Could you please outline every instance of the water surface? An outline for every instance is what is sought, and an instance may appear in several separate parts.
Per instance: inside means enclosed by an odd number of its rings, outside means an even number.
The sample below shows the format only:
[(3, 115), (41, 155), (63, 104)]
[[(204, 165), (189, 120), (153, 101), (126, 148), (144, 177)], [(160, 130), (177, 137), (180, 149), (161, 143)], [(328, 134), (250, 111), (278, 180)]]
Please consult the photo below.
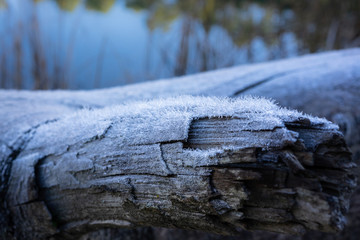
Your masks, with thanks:
[(360, 46), (360, 1), (354, 0), (291, 1), (287, 0), (270, 1), (200, 0), (79, 0), (0, 0), (0, 87), (9, 88), (43, 89), (54, 88), (86, 89), (112, 86), (182, 75), (241, 64), (265, 61), (296, 56), (312, 52)]

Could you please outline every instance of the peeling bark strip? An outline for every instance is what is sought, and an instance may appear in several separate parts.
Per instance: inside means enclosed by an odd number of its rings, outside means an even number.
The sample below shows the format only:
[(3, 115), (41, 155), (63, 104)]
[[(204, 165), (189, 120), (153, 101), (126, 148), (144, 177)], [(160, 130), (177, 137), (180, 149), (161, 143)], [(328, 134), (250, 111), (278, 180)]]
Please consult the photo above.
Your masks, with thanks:
[(179, 97), (131, 104), (91, 111), (83, 110), (37, 127), (31, 139), (13, 160), (6, 198), (13, 225), (7, 232), (20, 239), (71, 238), (105, 227), (122, 227), (155, 226), (194, 229), (223, 234), (236, 234), (243, 228), (299, 234), (308, 229), (333, 232), (341, 230), (344, 224), (344, 214), (347, 210), (349, 197), (356, 184), (352, 169), (351, 155), (337, 126), (323, 119), (317, 118), (280, 108), (265, 99), (239, 99), (235, 100), (199, 97)]

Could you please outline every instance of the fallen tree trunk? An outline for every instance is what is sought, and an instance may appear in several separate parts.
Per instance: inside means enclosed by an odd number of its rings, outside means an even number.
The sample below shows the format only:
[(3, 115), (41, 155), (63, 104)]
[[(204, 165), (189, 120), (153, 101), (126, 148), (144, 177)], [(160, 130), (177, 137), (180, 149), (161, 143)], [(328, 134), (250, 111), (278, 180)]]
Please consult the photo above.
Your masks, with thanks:
[(343, 138), (336, 126), (325, 120), (312, 117), (288, 110), (280, 109), (265, 99), (252, 99), (231, 101), (208, 98), (179, 97), (170, 99), (139, 103), (93, 111), (85, 110), (58, 120), (38, 126), (27, 143), (13, 161), (7, 191), (6, 200), (14, 231), (16, 238), (33, 239), (54, 237), (63, 238), (74, 238), (97, 228), (114, 227), (158, 226), (200, 230), (222, 234), (236, 234), (241, 228), (253, 230), (265, 230), (299, 234), (308, 229), (327, 231), (337, 231), (342, 229), (350, 195), (356, 183), (351, 170), (354, 166)]
[[(359, 159), (359, 133), (360, 106), (358, 94), (359, 90), (360, 68), (360, 50), (356, 49), (313, 55), (282, 61), (233, 68), (170, 80), (165, 80), (149, 83), (126, 86), (127, 87), (82, 92), (58, 91), (54, 92), (0, 91), (0, 108), (2, 115), (0, 123), (1, 149), (1, 168), (3, 173), (1, 177), (0, 193), (3, 197), (6, 190), (6, 180), (10, 173), (11, 161), (16, 159), (38, 128), (72, 113), (80, 108), (100, 108), (134, 100), (140, 100), (184, 94), (199, 95), (238, 96), (250, 93), (254, 95), (262, 95), (274, 98), (283, 105), (302, 110), (306, 112), (326, 117), (339, 123), (354, 154), (355, 162)], [(350, 221), (350, 226), (357, 227), (358, 222), (355, 218)]]

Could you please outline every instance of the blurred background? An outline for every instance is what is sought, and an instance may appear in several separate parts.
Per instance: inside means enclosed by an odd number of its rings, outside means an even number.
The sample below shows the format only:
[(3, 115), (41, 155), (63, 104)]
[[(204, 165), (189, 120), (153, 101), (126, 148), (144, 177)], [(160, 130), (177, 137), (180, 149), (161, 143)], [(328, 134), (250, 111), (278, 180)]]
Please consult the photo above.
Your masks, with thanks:
[(309, 53), (360, 46), (360, 0), (301, 0), (252, 0), (110, 0), (0, 0), (0, 88), (31, 89), (84, 89), (101, 88), (189, 74), (236, 65), (292, 57)]

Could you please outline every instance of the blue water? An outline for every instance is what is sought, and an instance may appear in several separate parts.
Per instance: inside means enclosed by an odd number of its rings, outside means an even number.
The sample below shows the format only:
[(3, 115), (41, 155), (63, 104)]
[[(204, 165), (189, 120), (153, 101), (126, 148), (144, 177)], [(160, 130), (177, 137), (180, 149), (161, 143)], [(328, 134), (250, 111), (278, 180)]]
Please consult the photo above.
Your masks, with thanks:
[[(134, 79), (137, 81), (146, 79), (146, 68), (144, 55), (149, 37), (149, 32), (146, 25), (144, 12), (136, 12), (125, 7), (123, 2), (119, 1), (115, 3), (111, 10), (105, 14), (100, 12), (86, 10), (83, 6), (79, 6), (72, 12), (60, 11), (54, 1), (43, 1), (36, 5), (40, 26), (40, 32), (42, 41), (45, 45), (46, 50), (55, 54), (60, 55), (64, 62), (71, 69), (66, 69), (69, 75), (68, 78), (73, 80), (69, 83), (71, 88), (93, 88), (96, 81), (100, 81), (97, 87), (106, 87), (125, 83)], [(11, 1), (14, 10), (16, 15), (21, 15), (24, 9), (16, 3), (19, 1)], [(103, 54), (102, 59), (98, 59), (102, 50)], [(53, 59), (49, 56), (50, 61)]]
[[(101, 3), (101, 0), (83, 0), (72, 10), (61, 10), (60, 4), (71, 0), (46, 0), (33, 2), (29, 0), (0, 0), (0, 32), (0, 82), (3, 87), (34, 88), (34, 82), (41, 76), (34, 74), (34, 68), (39, 69), (49, 83), (46, 88), (57, 88), (56, 81), (63, 87), (74, 89), (85, 89), (114, 86), (192, 73), (246, 63), (260, 62), (275, 59), (291, 57), (305, 53), (354, 46), (350, 44), (340, 45), (336, 42), (345, 42), (340, 31), (333, 19), (348, 19), (349, 12), (323, 18), (321, 25), (315, 16), (319, 15), (319, 7), (313, 3), (309, 8), (315, 12), (311, 16), (295, 4), (292, 8), (285, 8), (280, 4), (268, 4), (261, 1), (196, 1), (197, 6), (194, 1), (158, 0), (126, 0), (110, 1), (108, 8), (92, 10), (86, 7), (88, 3)], [(34, 60), (34, 52), (40, 55), (43, 62)], [(358, 34), (354, 31), (345, 40), (352, 39)], [(331, 30), (338, 36), (332, 43)], [(135, 3), (142, 3), (143, 7), (129, 7)], [(16, 39), (22, 43), (16, 51)], [(359, 19), (357, 15), (353, 23), (355, 27)], [(39, 25), (34, 27), (34, 18)], [(211, 8), (211, 3), (218, 4)]]

